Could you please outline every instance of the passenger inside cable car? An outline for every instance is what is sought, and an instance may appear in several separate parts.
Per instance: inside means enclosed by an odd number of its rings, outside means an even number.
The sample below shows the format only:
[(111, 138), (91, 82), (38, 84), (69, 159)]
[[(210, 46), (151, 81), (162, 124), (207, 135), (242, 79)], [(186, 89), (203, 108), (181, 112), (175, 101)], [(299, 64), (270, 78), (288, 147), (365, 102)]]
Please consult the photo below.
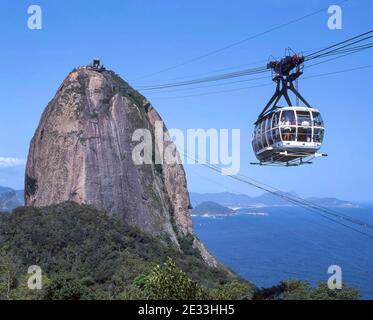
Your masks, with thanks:
[(284, 141), (294, 141), (295, 139), (296, 128), (295, 123), (295, 118), (294, 111), (290, 110), (285, 110), (287, 111), (283, 111), (281, 118), (280, 125), (281, 129), (282, 139)]

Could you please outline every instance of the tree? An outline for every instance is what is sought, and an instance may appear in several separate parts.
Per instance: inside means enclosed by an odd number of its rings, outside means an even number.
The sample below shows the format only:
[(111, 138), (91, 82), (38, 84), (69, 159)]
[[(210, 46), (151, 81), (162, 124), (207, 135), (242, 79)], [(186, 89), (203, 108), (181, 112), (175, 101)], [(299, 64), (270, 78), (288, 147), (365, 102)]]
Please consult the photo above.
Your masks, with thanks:
[(68, 273), (63, 274), (52, 277), (46, 291), (44, 298), (50, 300), (73, 300), (92, 299), (94, 295), (92, 291), (82, 283), (82, 281), (78, 279), (73, 275)]
[(210, 294), (212, 299), (221, 300), (251, 300), (254, 294), (254, 290), (252, 286), (246, 282), (242, 281), (234, 280), (232, 281), (220, 286), (216, 289), (211, 290)]
[(359, 298), (360, 296), (359, 291), (346, 285), (342, 285), (342, 289), (337, 289), (333, 290), (329, 289), (326, 283), (324, 283), (320, 282), (318, 288), (314, 289), (311, 295), (311, 299), (316, 300), (355, 300)]
[(6, 246), (0, 247), (0, 299), (12, 300), (11, 292), (17, 285), (17, 276), (19, 269), (16, 259)]
[(311, 286), (307, 281), (295, 280), (287, 280), (280, 282), (280, 284), (272, 287), (263, 289), (257, 292), (254, 297), (255, 299), (284, 300), (355, 300), (359, 298), (358, 290), (353, 289), (346, 285), (344, 285), (342, 289), (337, 289), (333, 290), (329, 289), (326, 283), (319, 282), (318, 286), (316, 287)]
[(146, 292), (147, 298), (161, 300), (168, 299), (182, 300), (203, 299), (208, 297), (208, 296), (205, 290), (185, 274), (182, 270), (178, 268), (173, 260), (169, 256), (163, 265), (158, 265), (154, 268), (151, 271), (148, 275), (141, 275), (135, 280), (135, 284)]
[(11, 292), (11, 299), (18, 300), (41, 300), (45, 298), (47, 290), (49, 286), (50, 282), (49, 278), (44, 274), (42, 278), (42, 287), (41, 291), (36, 289), (32, 290), (28, 287), (28, 280), (30, 276), (29, 274), (25, 274), (27, 275), (22, 275), (18, 277), (17, 283), (17, 287), (14, 288)]

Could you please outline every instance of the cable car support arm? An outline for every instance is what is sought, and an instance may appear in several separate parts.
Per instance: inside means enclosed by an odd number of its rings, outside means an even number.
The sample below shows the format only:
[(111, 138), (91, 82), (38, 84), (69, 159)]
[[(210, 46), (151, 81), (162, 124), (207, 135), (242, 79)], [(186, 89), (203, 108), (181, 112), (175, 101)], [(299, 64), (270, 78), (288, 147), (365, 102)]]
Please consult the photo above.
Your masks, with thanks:
[(311, 108), (310, 105), (294, 86), (293, 82), (300, 77), (303, 73), (303, 69), (304, 57), (297, 55), (289, 55), (279, 61), (271, 61), (267, 64), (267, 68), (273, 70), (274, 77), (271, 79), (277, 83), (275, 92), (267, 104), (258, 117), (258, 121), (269, 111), (271, 111), (277, 107), (277, 104), (282, 97), (284, 97), (289, 107), (293, 105), (289, 96), (288, 91), (289, 90), (301, 101), (308, 107)]

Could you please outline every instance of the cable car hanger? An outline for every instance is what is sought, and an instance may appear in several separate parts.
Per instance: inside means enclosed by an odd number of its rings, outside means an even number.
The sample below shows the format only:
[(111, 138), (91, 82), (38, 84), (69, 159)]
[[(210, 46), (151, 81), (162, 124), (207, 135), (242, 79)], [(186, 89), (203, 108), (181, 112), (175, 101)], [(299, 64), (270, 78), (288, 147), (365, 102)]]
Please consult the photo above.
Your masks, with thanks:
[(311, 106), (299, 92), (295, 87), (293, 83), (296, 80), (303, 74), (304, 63), (305, 59), (304, 56), (295, 54), (291, 55), (289, 54), (291, 49), (287, 49), (286, 52), (287, 52), (286, 56), (282, 59), (278, 61), (271, 61), (267, 64), (267, 68), (272, 70), (273, 74), (272, 80), (277, 83), (275, 92), (269, 101), (260, 114), (255, 124), (256, 124), (268, 113), (272, 111), (277, 108), (277, 104), (282, 97), (284, 97), (289, 107), (290, 106), (294, 106), (292, 103), (288, 93), (288, 89), (301, 101), (309, 108), (313, 108)]

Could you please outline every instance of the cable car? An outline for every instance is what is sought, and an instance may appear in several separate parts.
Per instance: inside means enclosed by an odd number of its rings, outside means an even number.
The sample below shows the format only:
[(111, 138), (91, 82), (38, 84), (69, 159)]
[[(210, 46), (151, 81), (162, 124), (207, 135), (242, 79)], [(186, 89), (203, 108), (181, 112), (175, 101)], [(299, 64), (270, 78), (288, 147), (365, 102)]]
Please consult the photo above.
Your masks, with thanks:
[[(269, 62), (267, 67), (273, 70), (274, 75), (273, 79), (277, 84), (276, 90), (270, 100), (261, 113), (256, 121), (252, 141), (253, 150), (259, 162), (251, 164), (268, 165), (276, 165), (295, 166), (303, 164), (310, 164), (313, 158), (327, 155), (318, 152), (322, 144), (325, 130), (323, 121), (320, 113), (318, 109), (312, 107), (302, 96), (295, 87), (293, 83), (303, 72), (303, 67), (304, 57), (297, 55), (287, 55), (282, 60)], [(298, 99), (303, 102), (304, 106), (294, 105), (292, 103), (288, 91), (292, 92)], [(288, 104), (287, 106), (279, 106), (278, 103), (283, 96)]]

